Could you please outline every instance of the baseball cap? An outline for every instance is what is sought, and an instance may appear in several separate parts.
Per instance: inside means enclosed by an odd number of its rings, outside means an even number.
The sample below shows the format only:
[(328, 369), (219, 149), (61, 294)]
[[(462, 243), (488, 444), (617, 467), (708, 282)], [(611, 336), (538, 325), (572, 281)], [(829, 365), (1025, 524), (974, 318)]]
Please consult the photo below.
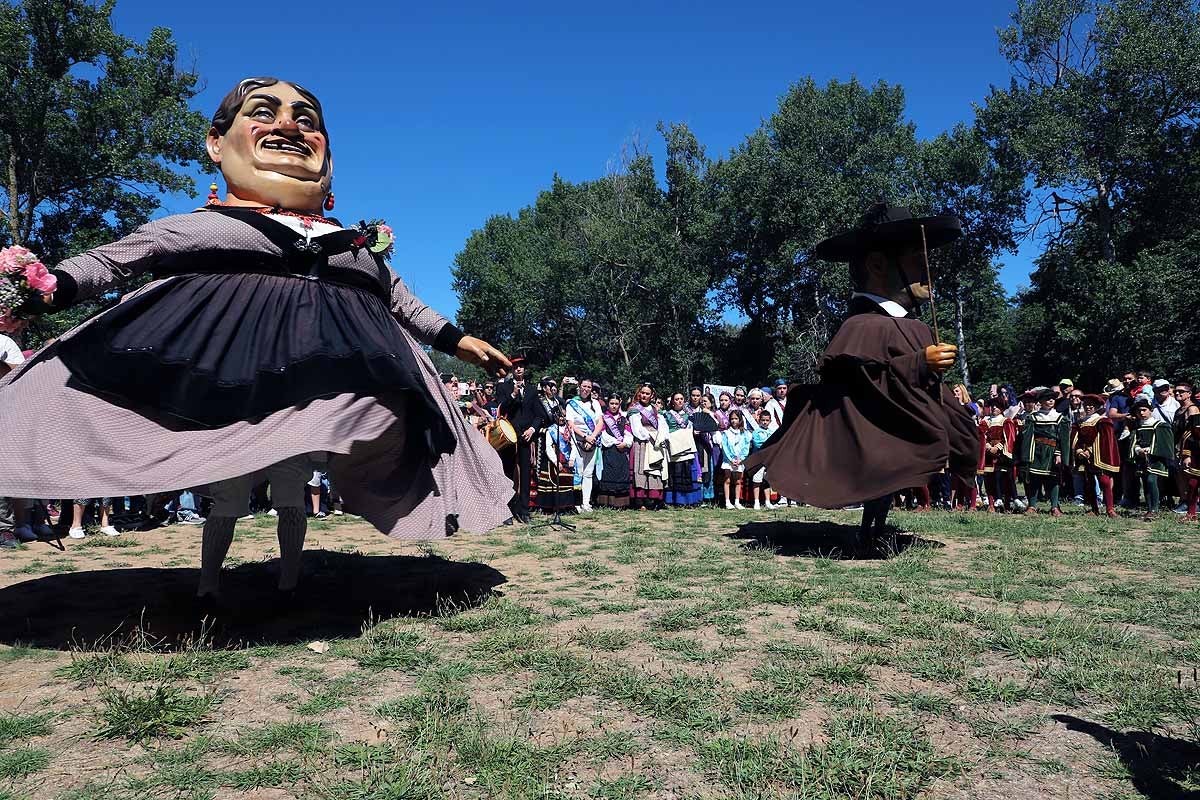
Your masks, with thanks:
[(1168, 381), (1160, 378), (1155, 380), (1152, 385), (1154, 389), (1165, 388), (1170, 388), (1172, 384)]
[(1074, 388), (1074, 382), (1069, 378), (1064, 378), (1059, 381), (1058, 386), (1069, 386)]

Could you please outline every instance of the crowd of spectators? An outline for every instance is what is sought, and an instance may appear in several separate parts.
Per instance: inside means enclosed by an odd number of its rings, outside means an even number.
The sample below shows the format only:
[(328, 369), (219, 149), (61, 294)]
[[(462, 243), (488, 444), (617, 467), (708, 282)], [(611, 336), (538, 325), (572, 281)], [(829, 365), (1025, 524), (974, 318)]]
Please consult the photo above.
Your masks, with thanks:
[[(589, 513), (594, 507), (656, 509), (668, 506), (769, 509), (797, 503), (773, 491), (765, 469), (748, 474), (742, 465), (751, 453), (767, 444), (784, 420), (789, 384), (781, 379), (762, 387), (703, 385), (684, 391), (663, 391), (648, 382), (626, 391), (608, 391), (596, 381), (566, 376), (527, 382), (522, 363), (508, 381), (465, 382), (446, 374), (442, 381), (473, 426), (499, 450), (519, 501), (513, 517), (527, 520), (529, 510)], [(1060, 498), (1098, 513), (1137, 510), (1152, 514), (1164, 506), (1195, 520), (1200, 471), (1200, 415), (1189, 380), (1169, 381), (1138, 369), (1111, 380), (1096, 394), (1087, 394), (1069, 378), (1019, 393), (1010, 385), (996, 384), (974, 397), (965, 385), (955, 385), (954, 395), (979, 424), (980, 465), (974, 482), (955, 480), (947, 473), (895, 496), (895, 505), (919, 511), (946, 509), (1033, 513), (1041, 500), (1050, 500), (1052, 514), (1060, 514)], [(45, 538), (84, 538), (90, 530), (113, 537), (129, 526), (203, 525), (210, 500), (198, 492), (184, 490), (167, 494), (118, 498), (0, 499), (0, 547)], [(308, 486), (311, 516), (345, 513), (327, 474), (314, 472)], [(0, 335), (0, 373), (16, 366), (26, 357), (9, 338)], [(269, 486), (257, 486), (245, 514), (272, 513)], [(513, 426), (526, 393), (536, 414), (522, 416), (521, 430)], [(518, 451), (527, 449), (529, 469), (522, 473)]]

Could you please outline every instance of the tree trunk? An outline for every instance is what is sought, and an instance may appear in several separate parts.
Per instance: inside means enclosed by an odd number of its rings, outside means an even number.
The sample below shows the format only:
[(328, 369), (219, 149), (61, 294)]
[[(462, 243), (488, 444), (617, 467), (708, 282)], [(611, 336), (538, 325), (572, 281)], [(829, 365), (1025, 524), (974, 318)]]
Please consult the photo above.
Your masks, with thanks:
[(1097, 188), (1097, 213), (1096, 218), (1100, 234), (1101, 254), (1103, 259), (1110, 262), (1115, 260), (1115, 246), (1113, 241), (1112, 230), (1113, 225), (1110, 201), (1110, 188), (1107, 183), (1100, 181)]
[(11, 244), (19, 246), (23, 245), (19, 215), (19, 209), (18, 198), (19, 192), (17, 172), (17, 157), (14, 145), (10, 138), (8, 169), (8, 182), (7, 191), (9, 198), (9, 208), (8, 219)]
[(958, 363), (962, 377), (962, 381), (970, 393), (971, 387), (963, 322), (963, 302), (961, 290), (955, 295), (955, 318), (956, 342), (958, 349)]

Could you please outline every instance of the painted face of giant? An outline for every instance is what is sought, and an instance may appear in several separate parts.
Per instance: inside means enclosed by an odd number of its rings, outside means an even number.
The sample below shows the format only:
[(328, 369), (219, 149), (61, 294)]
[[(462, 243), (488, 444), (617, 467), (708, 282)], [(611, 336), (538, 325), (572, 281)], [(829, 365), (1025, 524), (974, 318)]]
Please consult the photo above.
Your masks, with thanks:
[(219, 167), (228, 186), (227, 203), (252, 203), (318, 213), (330, 189), (332, 177), (332, 163), (322, 121), (315, 106), (289, 83), (280, 82), (270, 86), (251, 89), (234, 115), (228, 130), (223, 135), (215, 128), (210, 129), (206, 144), (210, 157)]

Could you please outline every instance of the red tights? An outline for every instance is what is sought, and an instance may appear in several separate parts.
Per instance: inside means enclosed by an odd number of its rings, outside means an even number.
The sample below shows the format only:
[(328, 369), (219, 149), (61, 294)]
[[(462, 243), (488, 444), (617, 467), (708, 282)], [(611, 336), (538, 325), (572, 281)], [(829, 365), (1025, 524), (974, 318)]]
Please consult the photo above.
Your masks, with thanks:
[(1093, 512), (1099, 514), (1098, 499), (1096, 495), (1093, 477), (1097, 478), (1100, 485), (1106, 512), (1110, 515), (1115, 514), (1113, 499), (1113, 480), (1111, 475), (1105, 472), (1088, 472), (1085, 476), (1085, 492)]

